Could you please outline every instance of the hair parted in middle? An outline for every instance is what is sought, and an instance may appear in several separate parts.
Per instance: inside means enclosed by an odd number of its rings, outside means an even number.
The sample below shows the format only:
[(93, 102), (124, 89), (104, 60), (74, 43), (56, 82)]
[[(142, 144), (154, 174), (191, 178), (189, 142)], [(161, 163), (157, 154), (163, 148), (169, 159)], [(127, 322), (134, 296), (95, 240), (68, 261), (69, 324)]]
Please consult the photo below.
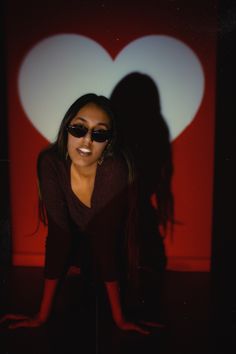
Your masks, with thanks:
[(115, 115), (112, 108), (110, 100), (104, 96), (92, 93), (88, 93), (78, 98), (69, 108), (65, 114), (60, 126), (58, 133), (57, 138), (54, 144), (58, 151), (60, 158), (64, 159), (67, 155), (67, 146), (68, 136), (67, 127), (79, 111), (81, 109), (88, 104), (94, 104), (101, 109), (107, 114), (110, 119), (111, 128), (112, 132), (112, 137), (104, 151), (103, 159), (108, 156), (112, 155), (116, 149), (116, 139), (117, 133), (116, 128)]

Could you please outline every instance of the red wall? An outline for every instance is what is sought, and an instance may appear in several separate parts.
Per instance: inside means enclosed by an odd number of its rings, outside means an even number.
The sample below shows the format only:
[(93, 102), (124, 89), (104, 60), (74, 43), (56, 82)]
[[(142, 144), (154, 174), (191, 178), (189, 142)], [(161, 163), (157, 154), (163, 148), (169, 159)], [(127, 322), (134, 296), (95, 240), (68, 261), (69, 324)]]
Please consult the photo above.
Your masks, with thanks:
[(22, 63), (33, 46), (48, 37), (60, 34), (76, 34), (85, 36), (94, 40), (107, 51), (114, 60), (122, 49), (134, 40), (147, 35), (163, 35), (176, 38), (193, 50), (203, 67), (204, 79), (204, 94), (200, 105), (191, 124), (172, 142), (173, 146), (174, 169), (173, 188), (175, 200), (176, 218), (181, 223), (175, 227), (173, 240), (166, 238), (166, 249), (169, 261), (169, 268), (177, 270), (209, 270), (211, 253), (212, 199), (214, 159), (215, 79), (216, 45), (216, 0), (206, 1), (200, 0), (191, 4), (185, 0), (167, 1), (122, 2), (118, 1), (41, 1), (37, 3), (26, 1), (9, 0), (6, 25), (7, 49), (8, 101), (9, 124), (11, 195), (13, 245), (13, 261), (15, 265), (42, 265), (43, 261), (46, 230), (41, 224), (38, 232), (32, 235), (38, 223), (37, 208), (36, 161), (39, 151), (49, 142), (34, 127), (28, 118), (20, 99), (18, 87), (18, 77)]

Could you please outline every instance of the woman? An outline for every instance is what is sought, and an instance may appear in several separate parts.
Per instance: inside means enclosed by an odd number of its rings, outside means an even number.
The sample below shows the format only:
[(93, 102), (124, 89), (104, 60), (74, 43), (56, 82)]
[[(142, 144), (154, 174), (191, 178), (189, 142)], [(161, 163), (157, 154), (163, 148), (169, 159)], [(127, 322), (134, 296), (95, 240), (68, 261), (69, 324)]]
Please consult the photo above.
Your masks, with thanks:
[[(48, 224), (48, 233), (46, 245), (45, 280), (41, 305), (38, 313), (34, 318), (18, 315), (6, 315), (3, 320), (17, 320), (11, 324), (10, 328), (25, 327), (37, 327), (45, 323), (50, 315), (59, 281), (66, 273), (73, 260), (79, 261), (81, 272), (93, 282), (104, 284), (111, 310), (113, 320), (120, 329), (136, 331), (142, 334), (149, 334), (148, 330), (137, 324), (126, 320), (121, 304), (120, 293), (120, 286), (124, 272), (132, 277), (137, 264), (137, 254), (135, 244), (134, 234), (130, 232), (129, 221), (133, 210), (129, 206), (129, 197), (131, 193), (132, 170), (131, 165), (125, 155), (118, 151), (116, 144), (116, 129), (114, 116), (108, 99), (94, 94), (86, 94), (75, 101), (65, 115), (60, 127), (56, 142), (39, 154), (38, 162), (38, 176), (40, 196), (40, 214), (43, 222)], [(128, 255), (128, 262), (122, 262), (124, 255)]]

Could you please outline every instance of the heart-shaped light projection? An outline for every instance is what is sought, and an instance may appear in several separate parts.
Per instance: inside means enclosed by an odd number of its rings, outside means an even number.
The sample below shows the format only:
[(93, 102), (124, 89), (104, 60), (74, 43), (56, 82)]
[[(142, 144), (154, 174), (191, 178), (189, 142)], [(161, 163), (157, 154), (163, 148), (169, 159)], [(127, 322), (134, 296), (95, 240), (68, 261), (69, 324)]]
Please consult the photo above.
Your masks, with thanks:
[(170, 131), (171, 140), (176, 138), (191, 122), (194, 118), (202, 100), (204, 89), (204, 76), (201, 64), (197, 56), (192, 49), (181, 41), (169, 36), (161, 35), (155, 35), (145, 36), (133, 41), (123, 48), (114, 60), (110, 56), (106, 50), (95, 41), (84, 36), (73, 34), (60, 34), (42, 40), (29, 51), (24, 59), (19, 71), (19, 94), (25, 113), (37, 130), (49, 141), (55, 140), (60, 123), (67, 109), (78, 97), (86, 93), (92, 92), (109, 97), (118, 82), (127, 75), (133, 72), (137, 72), (149, 75), (156, 84), (160, 94), (161, 109)]

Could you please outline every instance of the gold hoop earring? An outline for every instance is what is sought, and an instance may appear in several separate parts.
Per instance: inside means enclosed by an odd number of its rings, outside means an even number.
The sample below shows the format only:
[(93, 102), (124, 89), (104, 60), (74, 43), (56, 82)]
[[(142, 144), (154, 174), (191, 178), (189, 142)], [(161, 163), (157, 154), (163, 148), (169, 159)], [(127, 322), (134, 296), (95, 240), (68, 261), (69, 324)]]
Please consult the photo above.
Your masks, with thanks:
[(111, 144), (110, 141), (105, 148), (101, 156), (98, 161), (98, 164), (101, 165), (102, 165), (103, 162), (106, 156), (109, 156)]
[(104, 160), (104, 155), (102, 154), (98, 161), (98, 165), (101, 166)]

